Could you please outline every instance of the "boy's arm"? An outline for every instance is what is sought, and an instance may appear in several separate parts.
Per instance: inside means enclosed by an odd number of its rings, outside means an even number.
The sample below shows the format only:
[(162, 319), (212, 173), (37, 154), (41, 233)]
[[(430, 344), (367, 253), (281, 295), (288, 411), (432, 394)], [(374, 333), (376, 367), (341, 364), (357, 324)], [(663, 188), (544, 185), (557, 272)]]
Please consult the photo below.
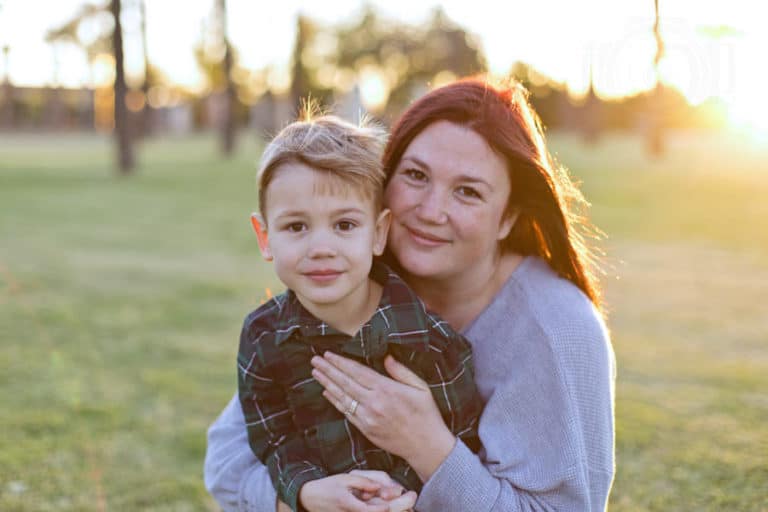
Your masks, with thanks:
[(252, 343), (248, 338), (246, 328), (241, 336), (240, 350), (238, 355), (239, 397), (245, 420), (249, 444), (253, 452), (267, 467), (279, 499), (285, 502), (294, 510), (299, 510), (298, 494), (302, 484), (308, 481), (326, 476), (325, 471), (313, 460), (301, 436), (294, 425), (293, 416), (282, 386), (273, 380), (265, 368), (263, 346), (258, 343)]

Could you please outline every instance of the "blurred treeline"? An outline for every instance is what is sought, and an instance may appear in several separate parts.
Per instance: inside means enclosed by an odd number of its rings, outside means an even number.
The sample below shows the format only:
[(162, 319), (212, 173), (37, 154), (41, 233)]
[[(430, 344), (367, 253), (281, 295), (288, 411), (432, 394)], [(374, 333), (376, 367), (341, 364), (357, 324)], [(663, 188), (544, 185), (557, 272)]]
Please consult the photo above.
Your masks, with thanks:
[[(384, 17), (368, 4), (350, 21), (327, 25), (302, 15), (296, 18), (296, 35), (289, 72), (273, 68), (247, 69), (240, 62), (238, 50), (230, 44), (226, 31), (227, 0), (211, 0), (211, 12), (192, 51), (206, 83), (200, 90), (192, 91), (171, 82), (149, 59), (146, 44), (144, 0), (113, 0), (102, 5), (85, 4), (69, 21), (49, 31), (47, 40), (51, 45), (74, 44), (81, 48), (93, 66), (107, 62), (114, 68), (112, 83), (94, 83), (81, 89), (15, 87), (6, 77), (0, 89), (0, 130), (94, 130), (122, 132), (121, 155), (131, 141), (156, 133), (179, 132), (216, 128), (222, 132), (222, 150), (226, 155), (234, 151), (237, 132), (247, 127), (269, 137), (295, 114), (302, 100), (310, 96), (344, 116), (353, 118), (366, 111), (389, 125), (412, 100), (428, 90), (455, 78), (487, 72), (487, 63), (478, 39), (437, 7), (423, 24), (415, 25)], [(548, 129), (580, 130), (587, 140), (595, 140), (604, 130), (648, 131), (671, 128), (717, 128), (724, 116), (724, 107), (713, 101), (693, 108), (677, 90), (659, 85), (652, 91), (618, 100), (601, 99), (590, 86), (586, 94), (575, 96), (565, 87), (523, 62), (511, 64), (508, 74), (523, 83), (531, 93), (531, 101)], [(144, 46), (142, 76), (125, 75), (123, 67), (122, 37), (124, 31), (140, 32)]]

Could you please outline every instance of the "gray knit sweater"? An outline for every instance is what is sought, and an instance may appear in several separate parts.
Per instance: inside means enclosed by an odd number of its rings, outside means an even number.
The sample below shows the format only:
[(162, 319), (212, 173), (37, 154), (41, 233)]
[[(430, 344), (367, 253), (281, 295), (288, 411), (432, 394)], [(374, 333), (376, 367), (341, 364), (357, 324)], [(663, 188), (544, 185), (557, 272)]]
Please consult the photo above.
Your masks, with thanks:
[[(615, 366), (607, 331), (598, 313), (586, 296), (571, 283), (556, 276), (544, 261), (530, 256), (521, 263), (496, 297), (464, 333), (473, 346), (477, 384), (485, 405), (478, 428), (484, 449), (476, 456), (460, 441), (424, 486), (416, 506), (419, 512), (601, 511), (605, 509), (614, 473), (613, 405)], [(225, 510), (274, 512), (275, 494), (265, 468), (254, 458), (248, 446), (242, 411), (234, 398), (209, 430), (205, 469), (206, 487)]]

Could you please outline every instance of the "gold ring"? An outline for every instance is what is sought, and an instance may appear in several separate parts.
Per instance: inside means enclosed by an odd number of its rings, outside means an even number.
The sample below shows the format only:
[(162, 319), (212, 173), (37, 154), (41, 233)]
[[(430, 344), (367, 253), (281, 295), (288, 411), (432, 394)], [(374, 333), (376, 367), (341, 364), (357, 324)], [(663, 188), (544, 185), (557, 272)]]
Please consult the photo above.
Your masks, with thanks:
[(359, 402), (355, 399), (353, 399), (348, 408), (344, 412), (345, 416), (352, 416), (355, 412), (359, 404)]

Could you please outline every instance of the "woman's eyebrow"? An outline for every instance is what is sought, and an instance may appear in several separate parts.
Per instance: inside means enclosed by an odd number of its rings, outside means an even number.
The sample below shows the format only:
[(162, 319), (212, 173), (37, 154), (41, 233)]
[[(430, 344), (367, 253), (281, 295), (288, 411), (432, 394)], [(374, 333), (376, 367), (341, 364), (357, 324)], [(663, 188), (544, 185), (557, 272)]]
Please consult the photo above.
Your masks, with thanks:
[(418, 166), (427, 170), (431, 170), (428, 164), (417, 157), (408, 155), (410, 156), (404, 156), (401, 160), (401, 162), (408, 160), (414, 163)]
[(461, 182), (478, 183), (487, 186), (488, 188), (492, 188), (491, 184), (485, 180), (479, 177), (470, 175), (464, 174), (457, 176), (457, 181)]

